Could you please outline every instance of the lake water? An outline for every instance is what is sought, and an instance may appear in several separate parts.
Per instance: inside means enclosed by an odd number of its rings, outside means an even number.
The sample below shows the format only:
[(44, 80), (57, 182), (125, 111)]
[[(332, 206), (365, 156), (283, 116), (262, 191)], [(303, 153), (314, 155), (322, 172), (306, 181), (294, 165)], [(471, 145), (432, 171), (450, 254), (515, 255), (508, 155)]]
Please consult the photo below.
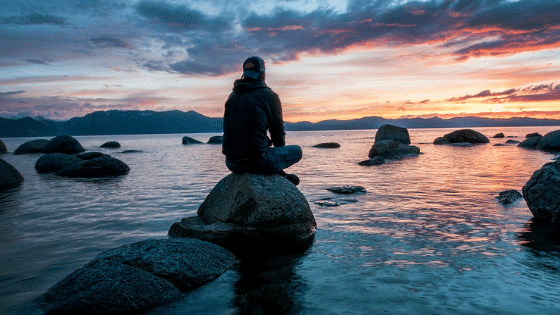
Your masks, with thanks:
[[(303, 146), (304, 158), (288, 170), (300, 176), (301, 183), (298, 187), (308, 200), (318, 225), (314, 244), (305, 254), (268, 261), (268, 265), (242, 265), (207, 284), (187, 293), (175, 303), (153, 309), (148, 314), (495, 314), (560, 314), (560, 242), (557, 232), (532, 224), (530, 211), (523, 200), (508, 206), (501, 205), (495, 198), (499, 192), (510, 189), (521, 190), (534, 171), (554, 158), (553, 154), (521, 149), (515, 145), (492, 146), (510, 139), (492, 139), (490, 144), (469, 147), (435, 146), (432, 141), (453, 129), (410, 129), (412, 143), (421, 149), (422, 155), (371, 167), (358, 166), (365, 159), (374, 140), (376, 130), (288, 132), (287, 143)], [(0, 314), (41, 314), (31, 306), (33, 299), (105, 250), (150, 238), (165, 238), (171, 225), (182, 218), (195, 215), (199, 205), (219, 180), (229, 174), (219, 145), (181, 145), (182, 135), (76, 136), (86, 150), (107, 153), (127, 163), (131, 169), (129, 175), (107, 179), (69, 179), (35, 172), (34, 165), (40, 155), (14, 155), (10, 153), (0, 156), (21, 171), (26, 181), (18, 188), (0, 193)], [(490, 137), (499, 132), (521, 142), (527, 133), (537, 132), (544, 134), (559, 127), (522, 127), (516, 128), (473, 128)], [(368, 191), (364, 195), (339, 196), (325, 190), (334, 185), (361, 185)], [(352, 198), (358, 202), (332, 207), (320, 206), (314, 202), (324, 198)], [(2, 139), (10, 152), (31, 138)], [(340, 149), (318, 149), (311, 146), (324, 142), (339, 142)], [(98, 145), (111, 140), (121, 142), (121, 149), (101, 149)], [(189, 134), (193, 138), (206, 142), (213, 134)], [(143, 152), (124, 154), (122, 150), (139, 150)]]

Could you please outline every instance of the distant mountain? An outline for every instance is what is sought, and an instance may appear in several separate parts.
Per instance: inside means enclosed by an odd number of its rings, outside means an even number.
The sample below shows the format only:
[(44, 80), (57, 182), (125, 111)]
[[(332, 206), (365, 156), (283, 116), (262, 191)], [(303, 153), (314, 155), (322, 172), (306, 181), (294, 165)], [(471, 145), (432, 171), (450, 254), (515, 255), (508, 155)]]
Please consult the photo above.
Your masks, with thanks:
[[(111, 135), (134, 134), (156, 134), (218, 132), (223, 132), (223, 119), (204, 116), (194, 111), (183, 112), (178, 110), (161, 112), (151, 111), (127, 111), (112, 110), (94, 112), (83, 117), (79, 117), (64, 121), (57, 121), (39, 118), (10, 119), (0, 118), (0, 137), (29, 137), (52, 136), (65, 134), (72, 135)], [(407, 128), (464, 128), (487, 127), (534, 126), (560, 126), (560, 120), (527, 118), (494, 119), (474, 117), (466, 117), (447, 119), (436, 118), (418, 118), (388, 119), (380, 117), (365, 117), (360, 119), (350, 120), (327, 120), (316, 123), (306, 122), (291, 123), (286, 121), (285, 128), (289, 131), (324, 130), (345, 130), (376, 129), (387, 123)]]

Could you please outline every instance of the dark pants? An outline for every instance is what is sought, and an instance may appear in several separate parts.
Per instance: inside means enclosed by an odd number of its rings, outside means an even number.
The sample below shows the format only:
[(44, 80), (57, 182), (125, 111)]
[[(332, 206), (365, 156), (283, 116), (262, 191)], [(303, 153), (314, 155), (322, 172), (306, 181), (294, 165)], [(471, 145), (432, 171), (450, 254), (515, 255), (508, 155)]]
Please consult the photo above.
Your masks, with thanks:
[(252, 173), (257, 174), (270, 175), (282, 173), (283, 169), (287, 168), (301, 160), (302, 156), (302, 149), (296, 145), (287, 145), (289, 146), (275, 147), (270, 147), (260, 158), (245, 160), (234, 160), (226, 157), (226, 165), (231, 172), (238, 173)]

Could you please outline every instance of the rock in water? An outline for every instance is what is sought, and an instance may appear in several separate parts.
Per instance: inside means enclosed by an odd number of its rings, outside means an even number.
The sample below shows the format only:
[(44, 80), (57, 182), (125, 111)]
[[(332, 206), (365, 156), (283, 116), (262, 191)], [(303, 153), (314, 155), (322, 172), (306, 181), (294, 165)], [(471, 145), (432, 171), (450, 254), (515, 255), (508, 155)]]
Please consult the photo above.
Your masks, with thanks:
[(503, 138), (506, 136), (502, 133), (499, 133), (495, 135), (494, 134), (493, 138)]
[(184, 145), (195, 144), (199, 144), (203, 142), (194, 139), (187, 136), (184, 136), (182, 139), (182, 144)]
[(368, 154), (368, 158), (372, 159), (379, 156), (385, 159), (400, 159), (409, 156), (415, 156), (420, 154), (420, 149), (415, 146), (410, 146), (394, 140), (383, 140), (375, 143), (370, 150)]
[(326, 143), (322, 143), (312, 146), (315, 148), (340, 148), (340, 144), (333, 142), (328, 142)]
[(518, 144), (518, 148), (519, 147), (527, 149), (535, 149), (536, 146), (539, 142), (542, 137), (542, 136), (539, 135), (537, 136), (530, 137)]
[(7, 162), (1, 159), (0, 160), (0, 190), (12, 187), (20, 184), (25, 180), (21, 174), (17, 169)]
[(385, 140), (393, 140), (407, 145), (411, 144), (411, 142), (408, 130), (405, 128), (400, 127), (388, 124), (386, 124), (381, 126), (378, 130), (376, 134), (374, 143)]
[(208, 141), (207, 143), (210, 144), (223, 144), (223, 136), (212, 136)]
[(555, 161), (544, 165), (541, 169), (535, 171), (529, 180), (522, 189), (523, 197), (526, 201), (529, 208), (535, 219), (548, 222), (556, 223), (560, 223), (560, 161)]
[(63, 136), (58, 136), (50, 140), (43, 148), (43, 153), (62, 153), (71, 154), (84, 152), (85, 150), (79, 142), (74, 138), (70, 136), (66, 135), (61, 135)]
[(365, 193), (367, 192), (365, 188), (361, 186), (355, 186), (345, 185), (343, 186), (333, 186), (329, 188), (326, 189), (329, 191), (339, 194), (348, 194), (361, 193)]
[(42, 156), (38, 159), (35, 165), (36, 171), (40, 173), (45, 173), (56, 172), (65, 168), (77, 165), (83, 162), (83, 160), (77, 157), (68, 154), (58, 153), (50, 153)]
[(160, 240), (148, 240), (116, 248), (102, 253), (83, 267), (77, 270), (52, 287), (35, 301), (46, 314), (135, 314), (142, 313), (156, 306), (170, 302), (180, 297), (182, 292), (201, 285), (216, 278), (234, 265), (236, 259), (234, 255), (225, 249), (210, 243), (192, 239), (162, 239)]
[(546, 135), (542, 137), (535, 147), (535, 149), (545, 151), (556, 152), (560, 151), (560, 130), (555, 130), (557, 131), (550, 132), (546, 134)]
[(497, 198), (500, 203), (504, 205), (507, 205), (512, 204), (516, 201), (520, 199), (522, 199), (522, 195), (516, 190), (505, 190), (507, 191), (500, 192), (498, 197)]
[(120, 148), (121, 146), (119, 142), (115, 141), (110, 141), (105, 143), (100, 146), (102, 148)]
[(7, 153), (7, 148), (4, 143), (0, 140), (0, 154)]
[[(484, 143), (488, 143), (490, 142), (488, 138), (479, 132), (469, 129), (464, 129), (460, 130), (457, 130), (447, 134), (442, 137), (450, 143), (469, 143), (473, 144)], [(434, 144), (442, 144), (440, 139), (438, 137), (438, 143), (434, 142)]]
[(307, 201), (301, 192), (292, 184), (284, 178), (278, 175), (261, 175), (245, 173), (246, 174), (231, 174), (222, 179), (212, 190), (198, 209), (198, 216), (186, 218), (173, 224), (169, 231), (170, 236), (196, 238), (212, 242), (222, 246), (241, 256), (245, 256), (301, 252), (307, 249), (312, 243), (316, 228), (316, 223)]
[(55, 175), (67, 177), (83, 177), (87, 178), (100, 177), (124, 175), (128, 173), (130, 169), (125, 163), (118, 159), (108, 156), (104, 156), (84, 161), (82, 163), (68, 167), (56, 172)]
[(28, 154), (38, 153), (42, 153), (43, 151), (44, 146), (49, 142), (49, 140), (41, 139), (36, 139), (38, 140), (33, 140), (25, 142), (16, 149), (13, 154), (15, 155)]

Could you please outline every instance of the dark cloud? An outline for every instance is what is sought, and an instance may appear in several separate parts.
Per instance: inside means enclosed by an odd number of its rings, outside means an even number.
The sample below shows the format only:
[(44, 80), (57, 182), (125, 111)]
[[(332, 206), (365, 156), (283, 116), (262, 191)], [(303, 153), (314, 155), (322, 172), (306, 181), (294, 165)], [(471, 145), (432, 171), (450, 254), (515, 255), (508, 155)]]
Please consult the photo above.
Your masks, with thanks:
[(24, 91), (11, 91), (9, 92), (0, 92), (0, 98), (5, 97), (9, 97), (11, 96), (21, 94), (26, 92)]
[(47, 64), (47, 61), (35, 59), (30, 59), (26, 61), (29, 63), (41, 65), (43, 65)]
[(465, 101), (470, 99), (479, 98), (494, 97), (499, 96), (510, 95), (518, 91), (518, 89), (510, 89), (500, 92), (494, 92), (494, 93), (489, 90), (485, 90), (478, 93), (474, 95), (466, 95), (461, 97), (457, 97), (449, 99), (446, 101), (454, 102), (458, 102)]
[(47, 14), (35, 13), (29, 13), (31, 14), (20, 16), (12, 16), (8, 17), (0, 18), (0, 24), (28, 25), (39, 25), (44, 24), (61, 25), (65, 25), (65, 19), (63, 18)]
[(110, 36), (102, 36), (98, 37), (94, 37), (90, 39), (90, 43), (96, 48), (125, 48), (129, 49), (133, 47), (129, 44), (129, 43), (122, 39)]
[(528, 102), (551, 101), (555, 101), (560, 100), (560, 84), (550, 83), (552, 84), (546, 84), (534, 86), (531, 86), (519, 89), (512, 88), (501, 92), (492, 92), (489, 90), (485, 90), (473, 95), (466, 95), (461, 97), (457, 97), (446, 100), (452, 102), (462, 102), (473, 99), (483, 99), (482, 101), (493, 103), (512, 102)]

